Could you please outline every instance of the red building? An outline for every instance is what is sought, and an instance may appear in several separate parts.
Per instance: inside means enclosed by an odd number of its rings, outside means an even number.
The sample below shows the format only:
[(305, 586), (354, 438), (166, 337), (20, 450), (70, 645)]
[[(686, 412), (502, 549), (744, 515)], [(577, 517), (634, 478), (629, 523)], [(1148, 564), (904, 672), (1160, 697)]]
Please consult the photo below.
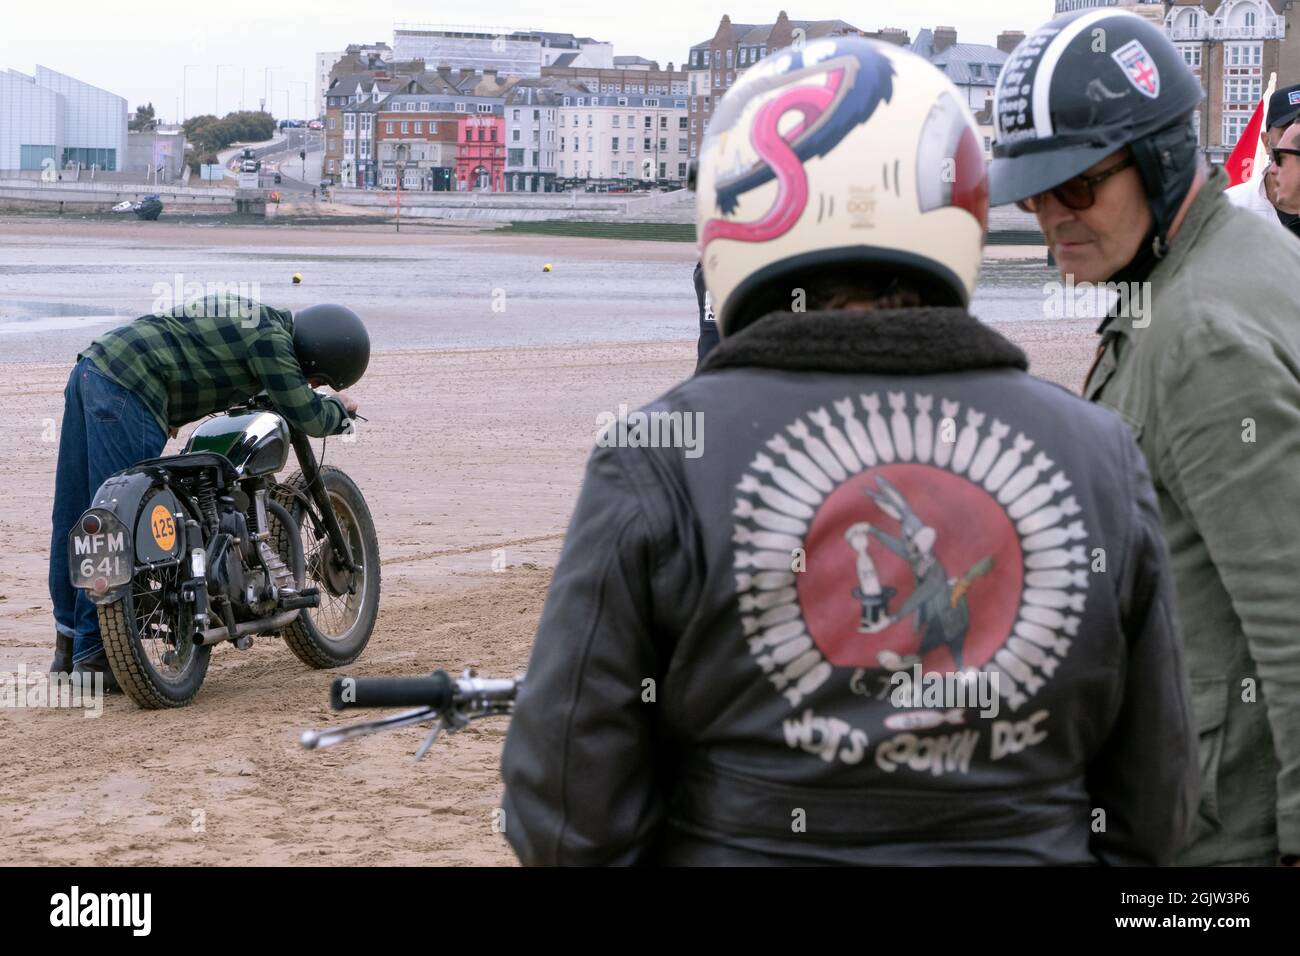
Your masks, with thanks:
[(480, 114), (465, 116), (459, 121), (454, 174), (458, 190), (499, 192), (505, 189), (504, 179), (506, 162), (505, 125), (504, 115)]
[(403, 190), (454, 190), (459, 188), (452, 180), (454, 163), (458, 150), (458, 131), (463, 115), (451, 112), (414, 112), (409, 109), (396, 108), (388, 110), (382, 109), (377, 113), (375, 137), (377, 170), (377, 184), (382, 188), (395, 188), (400, 170)]

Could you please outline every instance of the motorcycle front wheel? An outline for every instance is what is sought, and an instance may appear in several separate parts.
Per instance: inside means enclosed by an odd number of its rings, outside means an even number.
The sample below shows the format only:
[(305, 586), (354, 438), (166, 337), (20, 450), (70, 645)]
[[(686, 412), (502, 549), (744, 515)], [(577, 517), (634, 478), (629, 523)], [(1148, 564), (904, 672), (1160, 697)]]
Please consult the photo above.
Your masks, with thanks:
[[(274, 497), (292, 517), (299, 531), (303, 553), (304, 586), (317, 588), (321, 594), (319, 607), (305, 608), (283, 631), (284, 640), (299, 659), (313, 668), (331, 668), (351, 663), (362, 653), (372, 634), (377, 618), (380, 590), (380, 563), (377, 537), (371, 514), (358, 486), (345, 472), (326, 465), (319, 473), (341, 529), (349, 544), (356, 572), (349, 572), (338, 564), (328, 539), (319, 534), (295, 490), (308, 497), (306, 478), (297, 472), (275, 490)], [(295, 565), (285, 557), (293, 548), (292, 534), (273, 515), (270, 519), (273, 546), (291, 568)]]

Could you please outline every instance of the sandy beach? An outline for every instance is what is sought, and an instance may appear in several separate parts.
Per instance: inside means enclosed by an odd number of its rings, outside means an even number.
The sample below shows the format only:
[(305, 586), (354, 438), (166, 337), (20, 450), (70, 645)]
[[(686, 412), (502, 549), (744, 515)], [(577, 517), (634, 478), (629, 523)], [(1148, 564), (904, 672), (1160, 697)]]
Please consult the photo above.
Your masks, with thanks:
[[(259, 639), (249, 651), (219, 646), (195, 704), (175, 711), (142, 711), (122, 695), (111, 696), (97, 720), (74, 710), (0, 709), (0, 744), (9, 768), (0, 780), (0, 863), (167, 864), (510, 864), (514, 856), (492, 823), (501, 790), (497, 763), (507, 721), (488, 721), (441, 742), (417, 765), (412, 757), (425, 731), (414, 727), (311, 753), (298, 748), (300, 732), (350, 721), (327, 710), (326, 690), (335, 672), (310, 670), (274, 639)], [(354, 393), (366, 418), (354, 441), (329, 440), (323, 457), (353, 475), (368, 499), (379, 533), (383, 582), (379, 625), (365, 653), (346, 673), (408, 675), (475, 666), (488, 673), (509, 675), (524, 670), (534, 629), (601, 412), (645, 403), (691, 373), (695, 362), (690, 289), (680, 333), (669, 338), (649, 328), (642, 341), (590, 337), (583, 343), (380, 349)], [(0, 452), (0, 670), (45, 669), (54, 637), (46, 588), (49, 519), (63, 387), (71, 358), (60, 348), (5, 363), (0, 402), (7, 411)], [(619, 243), (431, 232), (419, 237), (371, 237), (377, 245), (465, 255), (466, 245), (496, 243), (519, 262), (554, 261), (559, 271), (586, 263), (664, 264), (689, 269), (695, 250), (684, 243)], [(1031, 355), (1031, 371), (1076, 392), (1096, 346), (1091, 322), (1025, 322), (998, 325)], [(0, 226), (5, 242), (48, 227), (11, 223)], [(613, 280), (587, 294), (617, 301), (621, 287)], [(339, 243), (357, 243), (357, 233), (340, 232)], [(330, 229), (313, 234), (328, 249)]]

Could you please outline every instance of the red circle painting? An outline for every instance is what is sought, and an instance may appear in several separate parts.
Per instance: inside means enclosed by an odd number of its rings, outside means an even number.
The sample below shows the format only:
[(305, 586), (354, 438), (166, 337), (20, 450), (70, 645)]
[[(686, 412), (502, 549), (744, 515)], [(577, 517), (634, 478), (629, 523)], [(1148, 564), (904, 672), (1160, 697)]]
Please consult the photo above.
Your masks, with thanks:
[(918, 658), (924, 671), (948, 671), (982, 667), (1004, 643), (1016, 621), (1024, 577), (1020, 536), (998, 501), (978, 484), (935, 465), (898, 463), (868, 468), (840, 483), (818, 508), (805, 537), (806, 570), (797, 575), (798, 601), (810, 636), (828, 662), (837, 666), (892, 670)]

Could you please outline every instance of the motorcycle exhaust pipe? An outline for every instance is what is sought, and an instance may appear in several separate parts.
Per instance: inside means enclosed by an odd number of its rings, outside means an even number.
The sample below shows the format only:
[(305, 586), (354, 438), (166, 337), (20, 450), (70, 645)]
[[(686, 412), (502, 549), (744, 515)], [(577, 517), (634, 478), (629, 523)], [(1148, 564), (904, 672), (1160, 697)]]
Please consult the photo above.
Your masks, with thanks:
[[(300, 613), (299, 609), (289, 610), (272, 617), (238, 624), (234, 637), (236, 638), (282, 627), (292, 622)], [(198, 646), (212, 645), (233, 639), (225, 626), (221, 626), (194, 633), (194, 644)]]

